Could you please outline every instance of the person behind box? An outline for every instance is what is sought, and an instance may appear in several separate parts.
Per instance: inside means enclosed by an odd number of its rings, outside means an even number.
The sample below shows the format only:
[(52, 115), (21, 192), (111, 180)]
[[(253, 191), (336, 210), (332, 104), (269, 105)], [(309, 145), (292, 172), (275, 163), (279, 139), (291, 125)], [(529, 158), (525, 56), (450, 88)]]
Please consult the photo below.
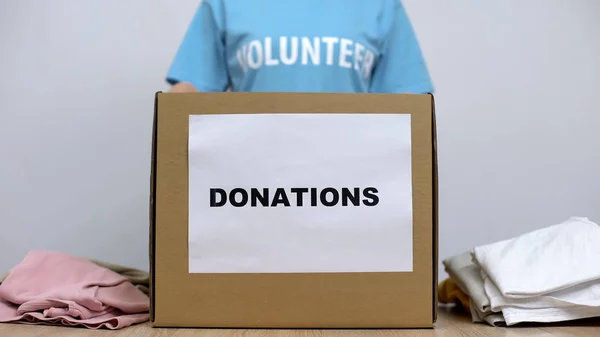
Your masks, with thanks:
[(220, 92), (225, 91), (262, 92), (313, 92), (432, 93), (433, 87), (421, 50), (410, 21), (400, 0), (203, 0), (199, 6), (178, 49), (167, 75), (167, 80), (172, 86), (170, 92)]

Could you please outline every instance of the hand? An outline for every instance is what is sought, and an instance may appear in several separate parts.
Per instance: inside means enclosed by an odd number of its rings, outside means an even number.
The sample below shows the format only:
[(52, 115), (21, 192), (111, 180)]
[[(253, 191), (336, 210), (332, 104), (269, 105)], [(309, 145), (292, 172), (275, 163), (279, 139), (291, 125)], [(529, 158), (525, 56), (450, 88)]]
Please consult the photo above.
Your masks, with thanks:
[(172, 93), (183, 93), (198, 92), (198, 91), (191, 83), (183, 82), (179, 82), (171, 87), (171, 89), (167, 92)]

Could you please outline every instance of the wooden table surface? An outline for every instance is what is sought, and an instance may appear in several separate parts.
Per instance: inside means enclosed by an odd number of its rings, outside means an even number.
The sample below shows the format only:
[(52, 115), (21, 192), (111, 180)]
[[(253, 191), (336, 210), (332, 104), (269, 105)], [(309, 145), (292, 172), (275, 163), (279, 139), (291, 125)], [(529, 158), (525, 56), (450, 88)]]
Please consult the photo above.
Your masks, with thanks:
[(314, 336), (325, 337), (358, 337), (369, 336), (388, 337), (415, 336), (423, 337), (430, 336), (462, 336), (466, 337), (527, 336), (543, 337), (548, 336), (581, 336), (589, 337), (600, 336), (600, 320), (591, 320), (559, 324), (503, 328), (496, 328), (481, 324), (473, 324), (469, 317), (452, 309), (440, 308), (439, 318), (435, 329), (423, 330), (245, 330), (201, 329), (164, 329), (152, 328), (149, 323), (138, 325), (115, 331), (101, 330), (88, 330), (80, 328), (13, 324), (0, 324), (0, 337), (51, 336), (60, 337), (83, 336), (105, 336), (138, 337), (154, 336), (159, 337), (184, 337), (188, 336), (215, 337), (239, 336), (248, 337), (296, 337), (310, 337)]

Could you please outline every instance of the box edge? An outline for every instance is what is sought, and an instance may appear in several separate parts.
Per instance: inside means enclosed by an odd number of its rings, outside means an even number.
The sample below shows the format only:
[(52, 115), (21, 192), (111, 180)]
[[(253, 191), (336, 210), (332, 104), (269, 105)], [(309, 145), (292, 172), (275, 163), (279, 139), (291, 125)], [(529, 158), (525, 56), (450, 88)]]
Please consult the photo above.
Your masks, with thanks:
[(432, 126), (432, 158), (433, 172), (432, 180), (433, 184), (432, 198), (433, 204), (432, 208), (433, 213), (432, 236), (432, 243), (433, 281), (432, 319), (434, 324), (437, 322), (438, 310), (438, 264), (439, 246), (438, 237), (439, 223), (438, 219), (439, 215), (438, 202), (438, 167), (437, 144), (437, 128), (435, 108), (435, 99), (433, 94), (430, 94), (431, 100)]
[(154, 326), (155, 318), (155, 251), (156, 247), (155, 240), (156, 201), (156, 183), (157, 179), (156, 170), (157, 142), (158, 116), (158, 98), (161, 91), (155, 92), (152, 132), (150, 179), (149, 212), (149, 297), (150, 303), (149, 318)]

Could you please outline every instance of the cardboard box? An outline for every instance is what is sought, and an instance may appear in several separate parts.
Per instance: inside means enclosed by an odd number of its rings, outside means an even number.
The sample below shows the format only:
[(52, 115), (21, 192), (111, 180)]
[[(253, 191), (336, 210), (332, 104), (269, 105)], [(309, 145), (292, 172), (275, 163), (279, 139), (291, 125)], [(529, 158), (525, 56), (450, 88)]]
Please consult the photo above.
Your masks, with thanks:
[(150, 210), (151, 318), (154, 327), (304, 328), (433, 328), (437, 310), (437, 170), (434, 101), (431, 95), (293, 93), (204, 93), (184, 94), (158, 93), (155, 100)]

